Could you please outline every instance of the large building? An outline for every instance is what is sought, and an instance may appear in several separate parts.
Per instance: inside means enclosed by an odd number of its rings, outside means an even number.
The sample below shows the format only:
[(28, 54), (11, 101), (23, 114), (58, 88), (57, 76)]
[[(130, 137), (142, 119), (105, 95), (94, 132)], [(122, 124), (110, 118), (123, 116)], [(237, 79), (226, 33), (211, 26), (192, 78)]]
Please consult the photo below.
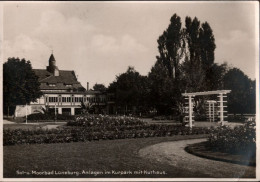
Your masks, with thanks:
[(43, 96), (36, 101), (27, 106), (16, 106), (15, 116), (20, 117), (29, 114), (40, 112), (42, 112), (43, 108), (46, 109), (48, 108), (50, 111), (55, 112), (59, 114), (66, 114), (73, 115), (81, 113), (81, 104), (82, 102), (86, 103), (87, 102), (93, 105), (94, 112), (99, 113), (114, 114), (113, 98), (111, 98), (111, 94), (103, 93), (98, 91), (90, 90), (88, 82), (86, 90), (77, 79), (74, 71), (64, 70), (60, 70), (56, 65), (56, 61), (52, 53), (49, 59), (49, 65), (44, 69), (34, 69), (35, 74), (39, 77), (40, 87), (41, 91), (43, 92)]

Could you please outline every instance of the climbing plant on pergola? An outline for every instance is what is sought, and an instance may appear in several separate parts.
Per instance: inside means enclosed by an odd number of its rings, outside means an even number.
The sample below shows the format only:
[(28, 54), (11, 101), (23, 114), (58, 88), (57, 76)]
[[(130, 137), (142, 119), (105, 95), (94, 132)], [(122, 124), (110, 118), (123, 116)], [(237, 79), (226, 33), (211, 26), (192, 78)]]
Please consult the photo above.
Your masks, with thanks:
[(182, 93), (182, 97), (183, 96), (186, 98), (184, 99), (188, 99), (188, 105), (189, 105), (187, 109), (188, 109), (189, 127), (192, 128), (193, 124), (193, 105), (192, 101), (195, 96), (215, 95), (218, 95), (219, 99), (219, 114), (220, 120), (219, 122), (223, 125), (228, 121), (224, 121), (224, 117), (225, 107), (223, 103), (228, 101), (224, 101), (223, 98), (228, 96), (226, 95), (232, 91), (230, 90), (217, 90), (215, 91), (210, 91), (200, 92), (186, 93)]

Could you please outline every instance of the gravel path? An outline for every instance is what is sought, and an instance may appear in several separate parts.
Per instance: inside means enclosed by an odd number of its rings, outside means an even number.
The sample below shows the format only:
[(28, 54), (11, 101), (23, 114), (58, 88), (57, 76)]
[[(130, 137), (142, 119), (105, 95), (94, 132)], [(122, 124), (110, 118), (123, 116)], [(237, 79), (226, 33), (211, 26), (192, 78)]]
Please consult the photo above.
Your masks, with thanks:
[(205, 139), (195, 139), (191, 140), (186, 140), (171, 142), (165, 142), (157, 144), (144, 148), (139, 151), (139, 155), (152, 161), (156, 160), (162, 163), (166, 163), (181, 168), (189, 173), (189, 171), (194, 172), (198, 172), (206, 174), (210, 177), (217, 178), (237, 178), (242, 177), (251, 178), (255, 178), (255, 172), (256, 168), (251, 166), (247, 166), (218, 161), (203, 158), (187, 153), (184, 149), (187, 145), (202, 142), (207, 140)]
[(15, 122), (9, 121), (4, 119), (3, 122), (3, 124), (17, 124)]

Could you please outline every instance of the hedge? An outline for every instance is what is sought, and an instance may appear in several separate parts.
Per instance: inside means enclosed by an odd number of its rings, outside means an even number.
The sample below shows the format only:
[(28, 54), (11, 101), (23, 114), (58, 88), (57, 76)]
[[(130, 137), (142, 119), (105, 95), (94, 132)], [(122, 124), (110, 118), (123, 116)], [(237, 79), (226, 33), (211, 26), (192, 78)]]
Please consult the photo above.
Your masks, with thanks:
[[(27, 119), (28, 121), (32, 121), (43, 120), (41, 121), (48, 120), (55, 120), (55, 115), (53, 114), (47, 114), (38, 113), (34, 114), (28, 115)], [(58, 114), (56, 116), (56, 120), (74, 120), (75, 116), (68, 115), (64, 115)]]
[(155, 128), (151, 127), (134, 129), (130, 130), (122, 130), (116, 129), (115, 131), (103, 130), (96, 131), (91, 128), (77, 127), (68, 127), (59, 129), (43, 130), (45, 129), (29, 130), (24, 130), (20, 129), (14, 130), (3, 130), (3, 145), (28, 144), (56, 143), (79, 142), (79, 141), (83, 142), (95, 140), (119, 139), (132, 138), (158, 137), (178, 135), (186, 135), (205, 134), (209, 134), (209, 129), (201, 128), (194, 128), (191, 130), (186, 127), (181, 127), (171, 128), (163, 126), (158, 127)]

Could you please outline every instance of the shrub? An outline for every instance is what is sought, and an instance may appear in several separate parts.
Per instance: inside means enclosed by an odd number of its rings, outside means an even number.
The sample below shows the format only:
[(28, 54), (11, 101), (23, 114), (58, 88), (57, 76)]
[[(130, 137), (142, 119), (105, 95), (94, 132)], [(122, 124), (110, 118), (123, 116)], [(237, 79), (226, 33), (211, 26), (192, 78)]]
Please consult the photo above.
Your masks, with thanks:
[(214, 150), (226, 152), (235, 154), (238, 153), (246, 154), (251, 152), (252, 155), (255, 155), (256, 149), (256, 138), (255, 121), (247, 121), (243, 126), (239, 126), (232, 129), (226, 126), (222, 126), (211, 130), (211, 133), (208, 139), (208, 146)]
[(197, 121), (208, 121), (208, 119), (206, 115), (202, 114), (195, 114), (194, 120)]

